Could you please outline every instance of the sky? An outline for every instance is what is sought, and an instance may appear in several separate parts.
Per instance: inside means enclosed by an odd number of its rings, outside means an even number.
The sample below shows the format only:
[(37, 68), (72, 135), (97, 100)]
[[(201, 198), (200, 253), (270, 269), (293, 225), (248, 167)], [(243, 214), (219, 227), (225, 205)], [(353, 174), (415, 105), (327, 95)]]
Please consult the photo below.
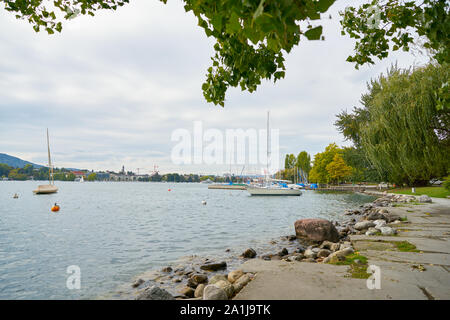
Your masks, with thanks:
[[(298, 153), (304, 149), (313, 156), (332, 142), (342, 145), (350, 145), (333, 125), (339, 112), (358, 106), (360, 97), (366, 90), (366, 83), (396, 63), (400, 67), (420, 65), (426, 61), (425, 57), (403, 52), (392, 53), (389, 58), (356, 70), (352, 64), (344, 60), (352, 53), (354, 41), (341, 35), (338, 12), (350, 4), (361, 2), (338, 0), (330, 9), (323, 21), (325, 41), (303, 41), (286, 56), (286, 77), (275, 84), (267, 80), (253, 93), (243, 92), (238, 88), (229, 89), (224, 109), (204, 101), (201, 88), (213, 51), (214, 41), (199, 27), (192, 13), (185, 13), (181, 0), (169, 0), (166, 5), (156, 0), (135, 0), (116, 11), (99, 11), (95, 17), (81, 16), (64, 23), (63, 33), (50, 36), (45, 32), (35, 33), (31, 26), (0, 7), (0, 151), (39, 164), (47, 164), (45, 129), (49, 128), (53, 163), (57, 167), (119, 171), (124, 164), (126, 170), (149, 174), (156, 164), (161, 173), (176, 172), (207, 174), (240, 173), (243, 166), (193, 164), (180, 166), (172, 161), (171, 152), (176, 144), (171, 138), (173, 132), (178, 129), (193, 130), (194, 121), (201, 121), (204, 129), (265, 129), (268, 109), (270, 112), (270, 126), (279, 130), (279, 158), (282, 165), (285, 153)], [(247, 173), (260, 170), (254, 166), (245, 169)]]

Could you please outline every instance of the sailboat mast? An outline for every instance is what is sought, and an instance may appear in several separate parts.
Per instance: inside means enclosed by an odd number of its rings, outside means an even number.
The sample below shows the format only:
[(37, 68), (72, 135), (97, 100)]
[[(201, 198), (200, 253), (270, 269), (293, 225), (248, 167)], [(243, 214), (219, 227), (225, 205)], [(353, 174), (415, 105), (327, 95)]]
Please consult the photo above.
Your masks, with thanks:
[(53, 184), (53, 168), (51, 162), (50, 152), (49, 143), (49, 138), (48, 127), (47, 130), (47, 137), (48, 155), (49, 173), (49, 180), (50, 184)]
[(267, 157), (266, 174), (266, 178), (268, 181), (269, 169), (269, 163), (270, 151), (270, 147), (269, 142), (270, 144), (269, 133), (269, 123), (270, 111), (267, 111)]

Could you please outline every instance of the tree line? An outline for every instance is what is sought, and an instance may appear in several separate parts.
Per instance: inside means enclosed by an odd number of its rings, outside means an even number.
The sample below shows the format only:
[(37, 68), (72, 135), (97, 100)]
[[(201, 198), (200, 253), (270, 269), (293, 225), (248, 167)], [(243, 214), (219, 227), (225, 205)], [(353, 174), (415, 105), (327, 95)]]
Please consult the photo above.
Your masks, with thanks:
[[(313, 165), (309, 173), (309, 181), (318, 183), (361, 182), (390, 182), (398, 185), (417, 186), (427, 185), (432, 179), (442, 179), (450, 173), (450, 112), (448, 79), (450, 70), (447, 63), (439, 64), (433, 63), (426, 66), (406, 69), (400, 69), (395, 66), (367, 84), (367, 93), (361, 94), (361, 107), (353, 107), (351, 112), (344, 110), (338, 114), (335, 125), (348, 141), (352, 142), (353, 146), (340, 148), (334, 143), (327, 146), (324, 151), (314, 156)], [(297, 165), (294, 155), (286, 155), (285, 171)]]

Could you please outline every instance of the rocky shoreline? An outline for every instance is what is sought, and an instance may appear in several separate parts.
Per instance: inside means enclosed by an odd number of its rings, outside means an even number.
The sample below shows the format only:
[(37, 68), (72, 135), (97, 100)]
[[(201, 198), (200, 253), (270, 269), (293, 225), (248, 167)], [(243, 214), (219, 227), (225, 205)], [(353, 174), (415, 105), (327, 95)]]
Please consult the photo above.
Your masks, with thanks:
[(395, 236), (397, 232), (395, 225), (401, 224), (404, 218), (390, 212), (388, 207), (394, 207), (406, 203), (426, 203), (431, 202), (431, 198), (424, 196), (417, 197), (404, 195), (382, 194), (377, 193), (378, 198), (355, 209), (346, 211), (343, 215), (348, 218), (342, 222), (319, 219), (302, 219), (295, 222), (295, 235), (284, 236), (277, 240), (272, 240), (269, 247), (260, 252), (251, 248), (246, 249), (241, 255), (224, 261), (220, 260), (215, 261), (194, 256), (179, 264), (167, 266), (158, 271), (153, 271), (137, 279), (131, 284), (134, 298), (138, 300), (169, 300), (176, 299), (199, 300), (224, 300), (231, 299), (258, 275), (254, 273), (244, 273), (238, 266), (249, 259), (280, 260), (291, 262), (326, 263), (338, 263), (354, 252), (349, 236), (355, 234)]

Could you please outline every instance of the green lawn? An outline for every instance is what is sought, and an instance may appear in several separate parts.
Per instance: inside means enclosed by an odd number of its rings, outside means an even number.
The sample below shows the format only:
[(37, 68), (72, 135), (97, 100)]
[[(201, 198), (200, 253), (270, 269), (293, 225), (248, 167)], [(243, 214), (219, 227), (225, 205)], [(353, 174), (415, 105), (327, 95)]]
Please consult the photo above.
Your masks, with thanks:
[(415, 189), (416, 193), (412, 193), (412, 192), (411, 188), (394, 189), (390, 190), (388, 192), (400, 194), (417, 195), (427, 195), (431, 197), (444, 198), (445, 198), (450, 195), (450, 191), (445, 189), (444, 187), (416, 187)]

